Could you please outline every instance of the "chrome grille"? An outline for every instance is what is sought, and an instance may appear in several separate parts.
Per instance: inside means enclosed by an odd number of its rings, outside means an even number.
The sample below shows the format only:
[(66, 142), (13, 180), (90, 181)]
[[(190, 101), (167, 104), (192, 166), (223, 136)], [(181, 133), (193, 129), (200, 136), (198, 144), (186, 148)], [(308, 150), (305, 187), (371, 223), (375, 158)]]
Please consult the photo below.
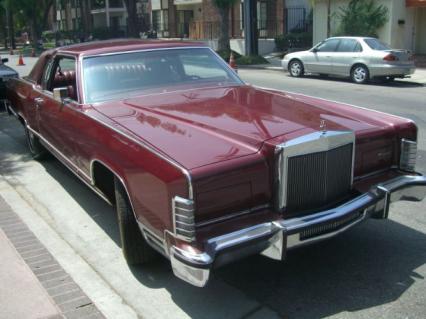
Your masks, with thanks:
[(352, 179), (352, 160), (353, 144), (351, 143), (330, 150), (302, 155), (294, 156), (288, 158), (287, 184), (287, 208), (288, 213), (304, 211), (315, 209), (334, 203), (348, 195), (351, 189)]

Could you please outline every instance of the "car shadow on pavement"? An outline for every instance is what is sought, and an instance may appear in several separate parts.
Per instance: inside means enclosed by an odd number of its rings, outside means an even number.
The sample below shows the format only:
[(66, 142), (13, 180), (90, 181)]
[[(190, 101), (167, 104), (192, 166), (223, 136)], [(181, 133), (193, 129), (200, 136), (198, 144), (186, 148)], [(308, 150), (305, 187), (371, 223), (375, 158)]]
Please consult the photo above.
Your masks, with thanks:
[(357, 84), (353, 83), (350, 79), (345, 77), (325, 76), (308, 74), (303, 76), (308, 79), (324, 81), (335, 82), (341, 82), (356, 85), (354, 86), (370, 85), (382, 87), (403, 88), (415, 88), (424, 87), (425, 85), (420, 83), (412, 82), (408, 79), (403, 81), (398, 79), (392, 82), (385, 82), (378, 80), (373, 79), (369, 83), (365, 84)]

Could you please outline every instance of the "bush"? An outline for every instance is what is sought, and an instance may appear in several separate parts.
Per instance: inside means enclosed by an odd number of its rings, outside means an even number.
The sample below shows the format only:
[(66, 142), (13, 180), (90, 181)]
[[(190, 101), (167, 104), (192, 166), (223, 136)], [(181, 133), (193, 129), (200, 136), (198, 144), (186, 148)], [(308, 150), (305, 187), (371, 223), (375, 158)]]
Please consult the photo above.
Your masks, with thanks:
[(264, 57), (257, 55), (251, 55), (249, 56), (241, 56), (238, 58), (236, 60), (237, 65), (250, 65), (265, 64), (269, 64), (269, 63)]
[(351, 0), (346, 8), (340, 7), (340, 12), (337, 16), (341, 23), (337, 35), (354, 36), (366, 36), (377, 37), (377, 30), (382, 27), (388, 20), (388, 9), (382, 5), (378, 5), (372, 0)]
[(281, 35), (275, 38), (275, 43), (277, 50), (282, 51), (288, 51), (289, 49), (296, 48), (302, 49), (303, 48), (310, 48), (312, 45), (312, 33), (308, 32), (301, 32), (299, 33), (290, 33), (286, 35)]

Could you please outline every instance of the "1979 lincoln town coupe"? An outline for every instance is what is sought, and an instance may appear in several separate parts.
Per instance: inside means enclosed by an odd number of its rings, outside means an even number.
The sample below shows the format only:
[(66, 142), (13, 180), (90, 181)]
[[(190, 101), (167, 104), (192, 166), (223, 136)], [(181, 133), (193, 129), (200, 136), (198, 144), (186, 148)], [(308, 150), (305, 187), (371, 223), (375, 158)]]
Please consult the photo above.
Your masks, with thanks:
[(383, 219), (388, 217), (390, 203), (399, 200), (422, 200), (425, 195), (426, 178), (415, 172), (417, 129), (412, 121), (379, 112), (301, 95), (254, 87), (244, 83), (230, 67), (213, 51), (203, 44), (165, 41), (121, 40), (74, 45), (44, 52), (28, 77), (8, 81), (9, 109), (25, 127), (30, 153), (39, 160), (49, 151), (105, 200), (116, 207), (123, 251), (129, 264), (149, 262), (158, 252), (169, 258), (175, 275), (196, 286), (205, 286), (213, 268), (249, 255), (260, 253), (276, 260), (285, 259), (286, 250), (335, 236), (369, 217)]

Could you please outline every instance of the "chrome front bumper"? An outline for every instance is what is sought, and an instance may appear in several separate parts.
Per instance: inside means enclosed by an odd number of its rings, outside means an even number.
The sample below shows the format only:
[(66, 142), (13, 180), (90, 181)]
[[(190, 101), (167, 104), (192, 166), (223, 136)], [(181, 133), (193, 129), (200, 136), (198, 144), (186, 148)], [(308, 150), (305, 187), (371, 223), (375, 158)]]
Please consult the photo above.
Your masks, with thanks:
[(363, 194), (335, 208), (306, 216), (289, 219), (283, 219), (260, 224), (210, 239), (206, 242), (204, 252), (199, 253), (191, 250), (181, 249), (175, 246), (170, 247), (169, 254), (174, 274), (178, 277), (196, 286), (202, 287), (206, 285), (212, 268), (228, 263), (253, 254), (259, 253), (275, 260), (283, 260), (287, 249), (296, 247), (332, 237), (354, 226), (367, 218), (387, 218), (390, 203), (401, 200), (420, 201), (426, 196), (426, 176), (407, 176), (398, 177), (372, 187), (369, 192)]

